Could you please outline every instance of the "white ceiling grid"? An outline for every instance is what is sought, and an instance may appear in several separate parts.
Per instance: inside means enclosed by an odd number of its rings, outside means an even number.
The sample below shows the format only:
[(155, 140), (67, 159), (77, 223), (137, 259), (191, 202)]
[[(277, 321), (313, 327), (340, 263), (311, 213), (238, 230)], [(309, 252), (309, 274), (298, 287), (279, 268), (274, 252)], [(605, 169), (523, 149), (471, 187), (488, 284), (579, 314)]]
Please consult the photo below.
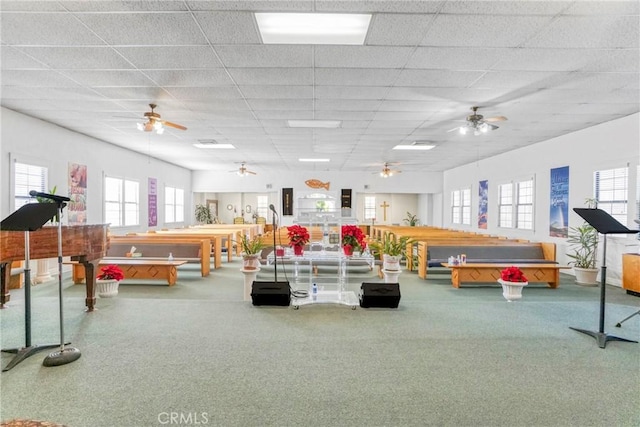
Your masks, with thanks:
[[(524, 146), (615, 119), (640, 111), (640, 1), (470, 1), (338, 0), (276, 1), (1, 1), (0, 16), (2, 106), (194, 170), (228, 170), (243, 160), (255, 171), (284, 168), (288, 170), (375, 171), (385, 162), (396, 162), (402, 170), (441, 171)], [(254, 16), (256, 11), (284, 12), (373, 13), (365, 45), (263, 45)], [(484, 116), (507, 116), (498, 129), (480, 137), (447, 131), (462, 125), (474, 104)], [(140, 132), (135, 127), (153, 102), (162, 118), (188, 127), (187, 132), (169, 128), (161, 135)], [(342, 120), (339, 129), (288, 128), (287, 119)], [(391, 150), (395, 145), (418, 140), (435, 144), (437, 148), (423, 152)], [(191, 145), (205, 138), (235, 145), (235, 150), (202, 150)], [(329, 157), (329, 163), (298, 163), (300, 157)]]

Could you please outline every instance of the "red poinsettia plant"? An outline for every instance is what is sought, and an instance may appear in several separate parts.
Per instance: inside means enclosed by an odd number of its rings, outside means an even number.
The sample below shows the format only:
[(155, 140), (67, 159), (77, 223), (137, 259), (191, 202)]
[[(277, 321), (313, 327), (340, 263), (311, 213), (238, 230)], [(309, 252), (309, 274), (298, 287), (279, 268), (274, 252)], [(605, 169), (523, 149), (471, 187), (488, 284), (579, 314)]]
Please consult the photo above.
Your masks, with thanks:
[(524, 275), (520, 268), (513, 266), (501, 270), (501, 280), (509, 282), (528, 282), (527, 278)]
[(287, 226), (289, 241), (289, 245), (293, 247), (294, 246), (304, 246), (309, 241), (310, 237), (308, 230), (305, 227), (298, 225)]
[(100, 273), (96, 276), (98, 280), (115, 280), (120, 281), (124, 279), (124, 273), (118, 265), (108, 265), (101, 267)]
[(342, 225), (341, 229), (342, 237), (342, 246), (350, 246), (354, 249), (358, 249), (361, 251), (365, 249), (367, 245), (366, 237), (361, 228), (356, 225)]

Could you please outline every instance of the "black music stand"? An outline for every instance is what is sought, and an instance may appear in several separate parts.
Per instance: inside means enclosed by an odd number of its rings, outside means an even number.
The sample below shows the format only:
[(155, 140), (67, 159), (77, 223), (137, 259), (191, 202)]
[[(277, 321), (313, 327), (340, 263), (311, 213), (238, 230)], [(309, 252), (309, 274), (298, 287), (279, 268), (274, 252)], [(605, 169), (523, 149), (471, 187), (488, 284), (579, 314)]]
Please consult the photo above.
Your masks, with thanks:
[(639, 230), (631, 230), (619, 222), (606, 212), (600, 209), (586, 208), (574, 208), (573, 210), (580, 216), (599, 233), (603, 235), (603, 260), (601, 268), (600, 311), (599, 324), (599, 328), (598, 332), (571, 327), (570, 329), (589, 335), (595, 338), (600, 348), (605, 348), (608, 341), (619, 341), (637, 343), (637, 341), (627, 339), (611, 335), (604, 332), (605, 307), (606, 283), (606, 243), (608, 234), (634, 234), (639, 232)]
[(6, 367), (2, 369), (3, 372), (11, 369), (23, 360), (39, 351), (57, 347), (59, 344), (43, 345), (31, 345), (31, 289), (30, 250), (29, 246), (30, 240), (29, 232), (40, 229), (43, 225), (56, 216), (57, 211), (57, 205), (52, 203), (31, 203), (23, 206), (4, 219), (0, 224), (0, 228), (4, 231), (23, 231), (25, 235), (25, 249), (24, 284), (25, 290), (24, 294), (25, 302), (25, 346), (21, 348), (6, 349), (2, 349), (1, 352), (15, 353), (16, 355)]

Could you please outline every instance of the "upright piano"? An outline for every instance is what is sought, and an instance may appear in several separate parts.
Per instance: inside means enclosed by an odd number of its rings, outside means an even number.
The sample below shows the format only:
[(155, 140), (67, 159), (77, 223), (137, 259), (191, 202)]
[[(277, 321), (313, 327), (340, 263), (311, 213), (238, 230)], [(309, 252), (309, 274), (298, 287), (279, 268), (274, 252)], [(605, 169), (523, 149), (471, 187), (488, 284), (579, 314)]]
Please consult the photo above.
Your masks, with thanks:
[[(86, 303), (87, 311), (93, 311), (95, 306), (95, 280), (98, 262), (105, 256), (109, 245), (108, 224), (90, 225), (62, 226), (62, 256), (70, 256), (72, 261), (76, 261), (84, 265), (86, 274)], [(8, 285), (11, 271), (11, 262), (25, 260), (25, 233), (21, 231), (0, 231), (0, 309), (10, 300)], [(39, 259), (58, 258), (58, 226), (46, 226), (29, 233), (29, 260)]]

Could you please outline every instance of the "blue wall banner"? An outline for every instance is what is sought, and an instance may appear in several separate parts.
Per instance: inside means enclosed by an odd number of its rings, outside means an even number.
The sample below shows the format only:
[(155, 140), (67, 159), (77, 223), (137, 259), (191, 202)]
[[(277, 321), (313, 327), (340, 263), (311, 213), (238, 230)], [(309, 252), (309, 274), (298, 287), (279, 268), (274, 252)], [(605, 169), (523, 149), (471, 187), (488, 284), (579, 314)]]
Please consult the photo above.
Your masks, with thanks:
[(487, 221), (488, 199), (488, 180), (479, 181), (479, 198), (478, 221), (478, 229), (487, 229)]
[(560, 237), (564, 238), (568, 237), (568, 221), (569, 215), (568, 211), (569, 197), (569, 166), (551, 169), (550, 176), (550, 236), (555, 237)]

